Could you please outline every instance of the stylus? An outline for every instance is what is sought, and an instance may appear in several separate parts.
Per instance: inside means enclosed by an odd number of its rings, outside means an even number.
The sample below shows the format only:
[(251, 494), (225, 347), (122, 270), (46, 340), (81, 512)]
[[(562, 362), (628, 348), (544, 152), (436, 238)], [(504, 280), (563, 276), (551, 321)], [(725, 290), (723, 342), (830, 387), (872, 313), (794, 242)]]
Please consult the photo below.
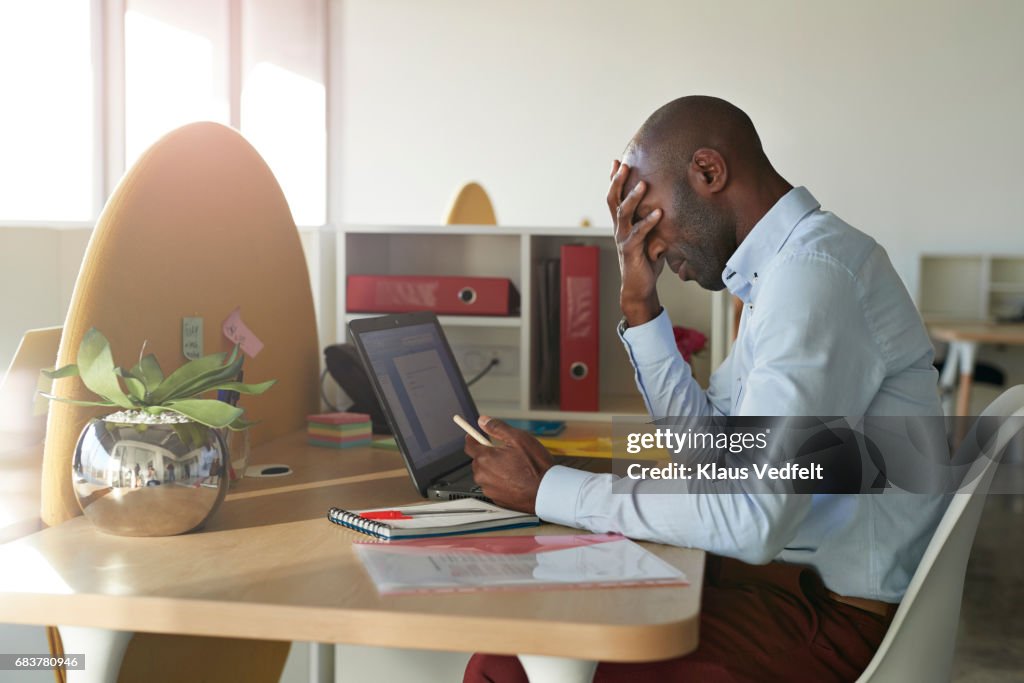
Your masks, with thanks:
[(460, 415), (453, 415), (453, 421), (475, 440), (479, 443), (486, 446), (493, 446), (493, 444), (475, 428)]

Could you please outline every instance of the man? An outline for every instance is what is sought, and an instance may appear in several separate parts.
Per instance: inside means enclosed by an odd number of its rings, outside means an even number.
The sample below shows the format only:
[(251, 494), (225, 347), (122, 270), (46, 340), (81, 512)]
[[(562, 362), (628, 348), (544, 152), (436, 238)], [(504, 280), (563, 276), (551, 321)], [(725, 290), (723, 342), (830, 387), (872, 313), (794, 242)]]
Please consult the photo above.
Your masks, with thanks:
[[(613, 168), (608, 204), (613, 216), (622, 282), (620, 335), (636, 371), (636, 380), (651, 416), (940, 415), (931, 346), (917, 311), (880, 245), (825, 211), (805, 188), (794, 188), (770, 165), (750, 118), (732, 104), (712, 97), (683, 97), (660, 108), (643, 125)], [(943, 511), (942, 499), (899, 495), (643, 495), (653, 482), (620, 480), (612, 492), (613, 477), (553, 466), (550, 456), (534, 438), (484, 416), (480, 427), (503, 445), (492, 450), (466, 439), (477, 482), (499, 504), (536, 513), (550, 522), (709, 550), (698, 651), (679, 659), (640, 665), (601, 663), (595, 681), (671, 681), (854, 680), (872, 658)], [(731, 353), (703, 391), (676, 350), (668, 317), (660, 305), (655, 282), (663, 267), (712, 291), (726, 288), (744, 303), (738, 338)], [(515, 658), (477, 655), (467, 668), (466, 681), (526, 680)]]

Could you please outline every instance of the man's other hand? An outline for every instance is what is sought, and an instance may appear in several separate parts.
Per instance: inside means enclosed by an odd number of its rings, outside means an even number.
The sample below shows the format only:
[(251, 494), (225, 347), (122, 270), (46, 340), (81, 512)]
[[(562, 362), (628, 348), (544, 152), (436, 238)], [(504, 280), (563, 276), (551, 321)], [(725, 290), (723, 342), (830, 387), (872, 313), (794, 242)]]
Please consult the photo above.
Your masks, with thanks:
[(616, 160), (613, 164), (607, 202), (612, 218), (621, 277), (620, 305), (628, 324), (633, 327), (655, 318), (661, 309), (656, 287), (657, 279), (664, 265), (663, 257), (652, 263), (647, 252), (647, 237), (663, 215), (661, 209), (655, 209), (634, 223), (635, 213), (647, 189), (645, 181), (638, 182), (623, 198), (623, 192), (630, 170), (629, 166)]
[(495, 442), (494, 446), (485, 446), (466, 436), (465, 451), (472, 459), (472, 467), (475, 481), (481, 487), (484, 494), (498, 505), (515, 510), (535, 514), (537, 493), (543, 476), (554, 464), (550, 453), (530, 434), (511, 427), (498, 419), (480, 416), (479, 427)]

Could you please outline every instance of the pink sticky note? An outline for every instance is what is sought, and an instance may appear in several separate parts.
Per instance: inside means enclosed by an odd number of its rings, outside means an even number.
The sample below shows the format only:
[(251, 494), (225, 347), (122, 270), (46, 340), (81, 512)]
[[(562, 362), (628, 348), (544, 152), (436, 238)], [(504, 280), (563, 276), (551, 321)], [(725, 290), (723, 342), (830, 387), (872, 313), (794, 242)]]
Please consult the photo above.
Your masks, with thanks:
[(224, 334), (231, 342), (238, 343), (244, 353), (253, 358), (263, 349), (264, 345), (261, 341), (245, 324), (242, 320), (240, 314), (240, 308), (236, 308), (223, 323), (222, 328)]

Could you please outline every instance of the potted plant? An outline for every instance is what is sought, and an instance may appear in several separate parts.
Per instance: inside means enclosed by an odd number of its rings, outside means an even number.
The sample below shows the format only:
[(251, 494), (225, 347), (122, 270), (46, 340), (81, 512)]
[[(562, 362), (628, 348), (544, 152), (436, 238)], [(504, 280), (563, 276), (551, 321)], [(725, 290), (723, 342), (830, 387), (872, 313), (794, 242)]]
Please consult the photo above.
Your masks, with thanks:
[(141, 353), (138, 363), (128, 370), (115, 366), (108, 340), (96, 329), (88, 330), (79, 347), (75, 363), (45, 374), (54, 379), (79, 376), (84, 384), (99, 400), (72, 400), (44, 393), (47, 398), (77, 405), (115, 408), (116, 412), (89, 421), (78, 440), (72, 464), (74, 490), (85, 515), (102, 530), (120, 535), (161, 536), (188, 532), (204, 525), (227, 494), (229, 457), (223, 436), (225, 430), (246, 430), (252, 423), (244, 418), (244, 409), (222, 400), (203, 396), (215, 391), (239, 394), (263, 394), (275, 381), (247, 385), (238, 381), (243, 359), (236, 344), (231, 353), (214, 353), (188, 362), (166, 376), (155, 356)]

